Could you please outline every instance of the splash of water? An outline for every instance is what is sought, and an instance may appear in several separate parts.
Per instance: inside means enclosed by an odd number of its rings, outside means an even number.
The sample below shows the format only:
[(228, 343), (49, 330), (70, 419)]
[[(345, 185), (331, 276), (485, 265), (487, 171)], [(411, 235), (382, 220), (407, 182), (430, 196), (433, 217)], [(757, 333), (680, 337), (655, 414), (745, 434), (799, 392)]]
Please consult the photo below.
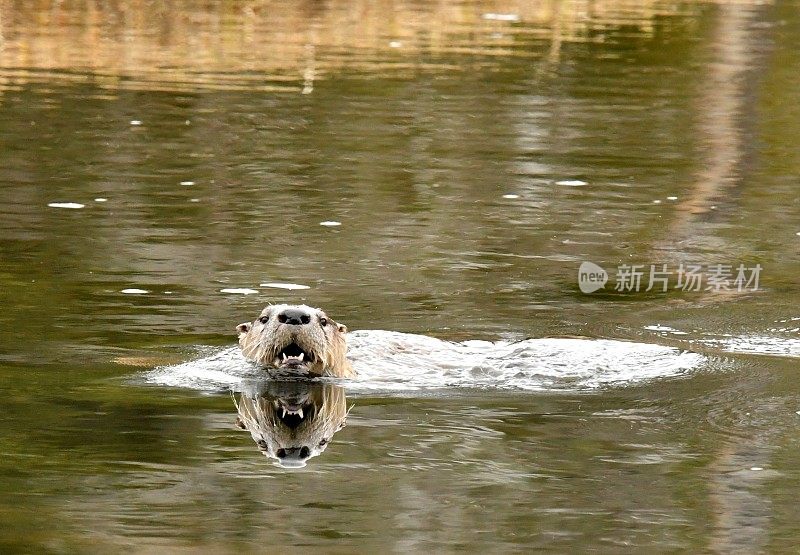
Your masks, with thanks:
[[(702, 355), (659, 345), (610, 340), (559, 338), (533, 339), (516, 342), (471, 341), (455, 343), (424, 336), (377, 330), (352, 331), (348, 336), (348, 353), (358, 373), (358, 379), (342, 382), (348, 390), (354, 392), (394, 392), (462, 388), (507, 389), (533, 391), (560, 390), (589, 390), (607, 386), (620, 386), (684, 374), (699, 367), (705, 359)], [(264, 371), (243, 358), (237, 346), (212, 352), (198, 359), (177, 365), (158, 368), (145, 375), (145, 381), (154, 384), (208, 390), (235, 388), (245, 379), (262, 376)]]

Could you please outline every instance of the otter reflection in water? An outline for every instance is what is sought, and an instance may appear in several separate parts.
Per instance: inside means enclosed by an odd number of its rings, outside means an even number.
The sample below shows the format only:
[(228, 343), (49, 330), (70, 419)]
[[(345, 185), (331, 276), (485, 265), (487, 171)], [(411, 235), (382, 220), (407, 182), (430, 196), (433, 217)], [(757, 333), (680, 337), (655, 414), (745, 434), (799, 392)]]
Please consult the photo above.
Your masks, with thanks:
[(292, 381), (268, 381), (258, 382), (234, 399), (238, 413), (235, 425), (249, 432), (261, 451), (268, 457), (276, 459), (281, 467), (304, 467), (307, 460), (323, 452), (335, 433), (345, 426), (348, 411), (344, 389), (333, 384), (296, 380)]

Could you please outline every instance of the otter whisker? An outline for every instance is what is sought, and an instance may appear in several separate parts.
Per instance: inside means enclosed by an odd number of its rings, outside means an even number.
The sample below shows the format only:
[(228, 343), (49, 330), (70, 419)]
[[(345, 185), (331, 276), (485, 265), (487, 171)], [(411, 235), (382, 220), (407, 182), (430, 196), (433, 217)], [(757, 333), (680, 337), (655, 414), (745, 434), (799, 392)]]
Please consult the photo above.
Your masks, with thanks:
[(346, 327), (327, 317), (323, 311), (303, 305), (268, 305), (250, 326), (240, 325), (238, 329), (240, 346), (245, 357), (265, 367), (282, 369), (292, 372), (299, 372), (301, 375), (347, 377), (355, 376), (352, 366), (346, 357)]

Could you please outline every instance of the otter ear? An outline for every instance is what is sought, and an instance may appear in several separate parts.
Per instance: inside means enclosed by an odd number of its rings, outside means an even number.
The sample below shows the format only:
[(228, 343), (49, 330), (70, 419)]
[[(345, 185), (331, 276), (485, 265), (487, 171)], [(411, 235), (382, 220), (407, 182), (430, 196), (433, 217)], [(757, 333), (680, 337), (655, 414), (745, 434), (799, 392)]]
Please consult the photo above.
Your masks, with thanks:
[(337, 324), (339, 332), (343, 333), (347, 333), (347, 326), (343, 324)]
[(237, 332), (240, 334), (244, 334), (248, 333), (251, 328), (251, 324), (249, 323), (240, 323), (236, 328)]

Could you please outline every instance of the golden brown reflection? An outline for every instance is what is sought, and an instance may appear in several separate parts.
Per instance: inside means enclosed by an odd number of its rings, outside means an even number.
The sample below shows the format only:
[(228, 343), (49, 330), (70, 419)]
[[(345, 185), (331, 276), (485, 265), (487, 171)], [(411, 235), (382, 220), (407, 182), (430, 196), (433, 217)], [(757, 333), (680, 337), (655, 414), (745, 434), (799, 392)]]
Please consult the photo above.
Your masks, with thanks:
[(658, 248), (682, 254), (685, 249), (716, 242), (718, 231), (709, 232), (706, 222), (711, 218), (725, 218), (724, 213), (736, 209), (742, 186), (753, 169), (756, 143), (747, 137), (756, 118), (757, 102), (754, 85), (761, 67), (766, 62), (772, 37), (770, 32), (757, 24), (760, 12), (741, 5), (728, 5), (720, 8), (716, 25), (711, 36), (709, 58), (705, 78), (701, 81), (695, 103), (698, 148), (701, 158), (693, 183), (677, 204), (678, 208), (669, 230), (669, 239)]
[(459, 70), (464, 63), (486, 65), (494, 58), (513, 56), (557, 58), (562, 44), (571, 41), (603, 41), (601, 30), (622, 24), (649, 34), (657, 14), (686, 12), (685, 3), (648, 0), (496, 1), (415, 3), (391, 0), (280, 1), (153, 2), (141, 0), (126, 2), (0, 1), (0, 88), (14, 88), (30, 81), (46, 79), (92, 80), (109, 89), (127, 88), (152, 90), (245, 89), (312, 92), (314, 80), (341, 69), (374, 73), (409, 74), (426, 69)]
[(279, 466), (290, 468), (304, 467), (309, 459), (319, 455), (326, 449), (334, 434), (345, 426), (348, 411), (344, 388), (327, 383), (304, 381), (270, 381), (258, 382), (234, 399), (238, 413), (236, 424), (239, 428), (249, 431), (258, 448), (268, 457), (274, 458)]

